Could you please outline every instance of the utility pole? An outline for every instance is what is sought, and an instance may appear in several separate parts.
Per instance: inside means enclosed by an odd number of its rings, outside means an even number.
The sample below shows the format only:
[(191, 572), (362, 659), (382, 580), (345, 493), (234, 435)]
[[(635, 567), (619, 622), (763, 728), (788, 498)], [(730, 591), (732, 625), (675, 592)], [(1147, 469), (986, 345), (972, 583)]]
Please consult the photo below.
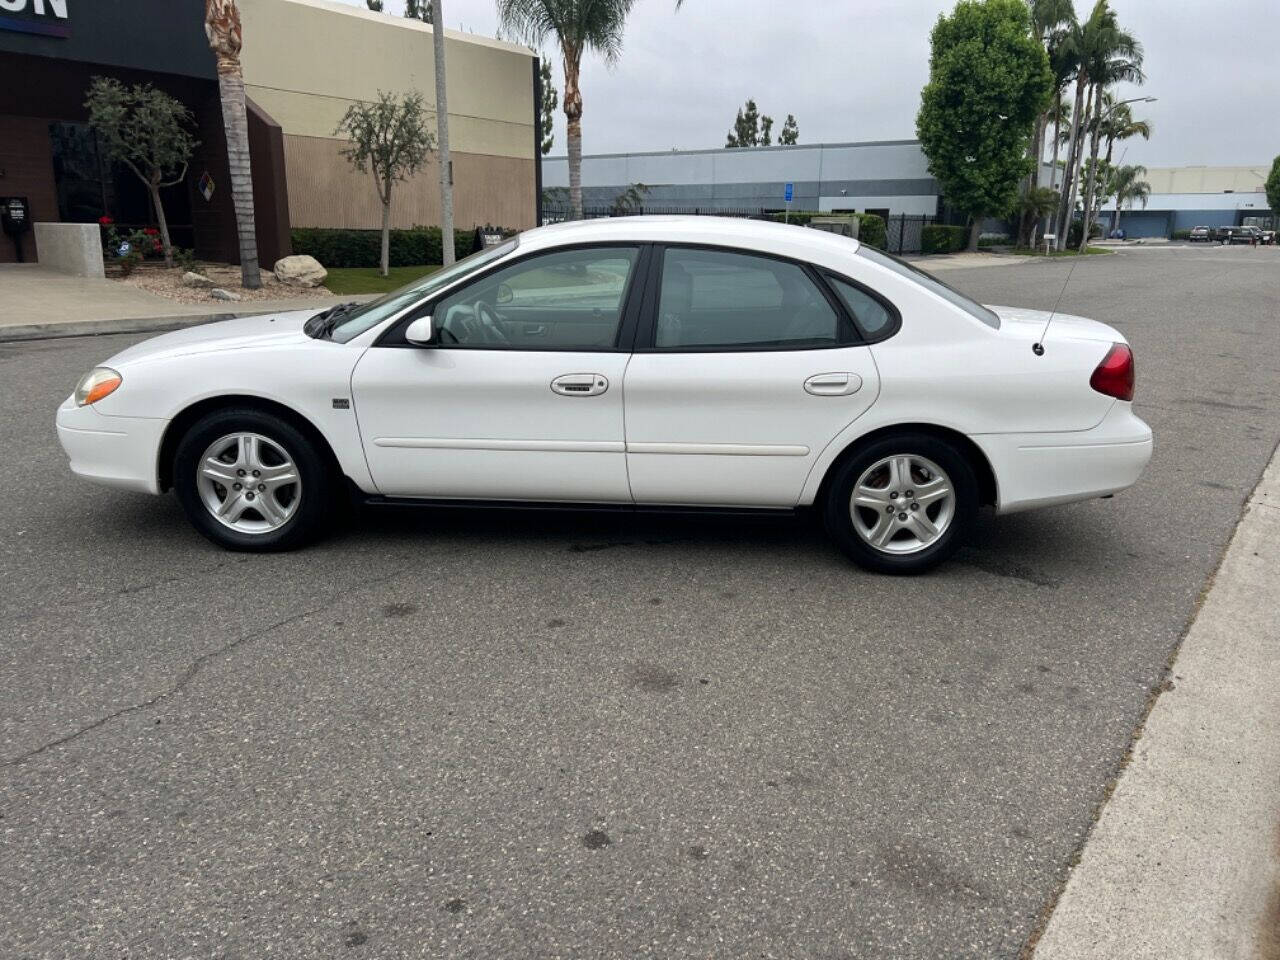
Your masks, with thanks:
[(442, 256), (445, 267), (455, 262), (454, 230), (453, 187), (452, 168), (449, 143), (445, 61), (445, 44), (442, 7), (444, 0), (433, 0), (431, 13), (435, 66), (438, 155), (440, 171), (442, 217)]

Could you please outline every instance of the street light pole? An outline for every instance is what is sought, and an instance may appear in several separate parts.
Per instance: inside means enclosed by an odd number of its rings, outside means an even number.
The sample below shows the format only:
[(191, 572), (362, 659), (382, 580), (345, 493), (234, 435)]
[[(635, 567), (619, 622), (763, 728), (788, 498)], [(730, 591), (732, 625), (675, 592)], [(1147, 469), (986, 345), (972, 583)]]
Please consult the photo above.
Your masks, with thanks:
[(437, 147), (440, 172), (441, 200), (442, 262), (445, 267), (455, 262), (454, 230), (453, 181), (449, 141), (446, 91), (445, 44), (442, 7), (444, 0), (433, 0), (431, 16), (435, 66), (437, 127)]
[[(1096, 157), (1094, 157), (1089, 172), (1089, 187), (1086, 191), (1086, 209), (1082, 211), (1082, 234), (1080, 248), (1081, 253), (1087, 250), (1090, 230), (1092, 226), (1094, 202), (1099, 199), (1094, 192), (1100, 192), (1101, 182), (1098, 175)], [(1094, 124), (1093, 143), (1097, 143), (1097, 136), (1101, 131), (1102, 124), (1120, 107), (1131, 103), (1142, 102), (1155, 102), (1158, 98), (1150, 96), (1142, 96), (1116, 102), (1092, 120)], [(1098, 202), (1099, 210), (1102, 204)]]

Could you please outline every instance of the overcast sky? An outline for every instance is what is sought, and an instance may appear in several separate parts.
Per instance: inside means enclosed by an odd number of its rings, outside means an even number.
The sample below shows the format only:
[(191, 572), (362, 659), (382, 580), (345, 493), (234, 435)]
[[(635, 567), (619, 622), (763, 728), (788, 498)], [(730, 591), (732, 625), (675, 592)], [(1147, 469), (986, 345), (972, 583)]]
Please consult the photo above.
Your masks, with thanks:
[[(612, 71), (592, 56), (583, 65), (584, 153), (722, 147), (738, 107), (751, 96), (779, 128), (788, 112), (798, 117), (801, 143), (913, 138), (920, 90), (927, 78), (928, 34), (939, 13), (954, 6), (952, 0), (687, 0), (677, 15), (673, 0), (638, 0), (628, 23), (622, 56)], [(1129, 140), (1124, 162), (1158, 166), (1191, 164), (1268, 165), (1280, 151), (1280, 19), (1279, 0), (1111, 0), (1122, 22), (1145, 46), (1146, 85), (1126, 94), (1156, 96), (1159, 102), (1133, 105), (1136, 114), (1153, 121), (1152, 141)], [(447, 27), (494, 36), (497, 30), (494, 0), (443, 0)], [(558, 113), (554, 155), (564, 154), (564, 117)], [(548, 44), (558, 89), (563, 87), (559, 54)], [(403, 0), (387, 0), (387, 10), (403, 11)], [(1090, 0), (1075, 0), (1083, 16)], [(363, 8), (365, 0), (343, 0)]]

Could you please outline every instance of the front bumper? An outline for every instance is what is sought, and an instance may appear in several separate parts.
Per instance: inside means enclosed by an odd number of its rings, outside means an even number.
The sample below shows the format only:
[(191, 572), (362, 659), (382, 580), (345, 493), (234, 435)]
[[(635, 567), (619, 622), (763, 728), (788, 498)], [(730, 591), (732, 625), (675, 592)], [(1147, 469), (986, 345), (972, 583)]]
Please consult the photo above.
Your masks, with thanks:
[(79, 407), (71, 396), (57, 410), (56, 423), (59, 440), (69, 459), (72, 472), (81, 477), (115, 487), (155, 494), (160, 492), (157, 464), (160, 446), (168, 420), (101, 415), (93, 406)]
[(1097, 427), (1084, 431), (1057, 433), (1001, 434), (976, 435), (972, 437), (986, 455), (994, 470), (997, 486), (997, 511), (1006, 513), (1112, 495), (1135, 484), (1153, 453), (1153, 433), (1147, 424), (1132, 413), (1131, 403), (1117, 401)]

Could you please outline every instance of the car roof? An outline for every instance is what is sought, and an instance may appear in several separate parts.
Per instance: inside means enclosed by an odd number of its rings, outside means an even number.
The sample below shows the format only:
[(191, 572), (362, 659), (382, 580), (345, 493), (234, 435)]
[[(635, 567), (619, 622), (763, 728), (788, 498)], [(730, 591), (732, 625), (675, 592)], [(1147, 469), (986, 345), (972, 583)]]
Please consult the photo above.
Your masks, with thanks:
[(846, 257), (858, 251), (858, 241), (829, 232), (773, 222), (740, 218), (692, 215), (674, 216), (626, 216), (567, 222), (533, 229), (519, 235), (520, 250), (525, 251), (575, 244), (619, 242), (661, 242), (735, 247), (806, 259), (812, 258)]

